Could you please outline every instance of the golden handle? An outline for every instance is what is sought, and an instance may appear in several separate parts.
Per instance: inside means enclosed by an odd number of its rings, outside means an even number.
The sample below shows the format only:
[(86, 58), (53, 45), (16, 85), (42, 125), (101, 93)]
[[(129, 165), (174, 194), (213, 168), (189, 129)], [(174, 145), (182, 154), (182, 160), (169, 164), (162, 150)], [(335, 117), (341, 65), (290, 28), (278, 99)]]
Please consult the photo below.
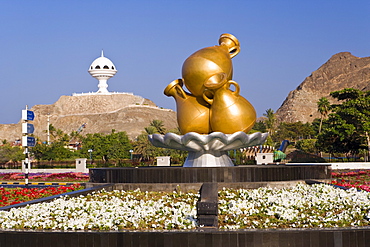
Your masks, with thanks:
[(227, 47), (230, 55), (230, 58), (232, 58), (237, 55), (240, 51), (240, 44), (238, 40), (235, 36), (225, 33), (227, 34), (222, 34), (219, 39), (219, 44)]
[(234, 85), (235, 89), (235, 91), (232, 91), (232, 93), (238, 96), (240, 92), (240, 87), (237, 82), (233, 81), (234, 80), (229, 80), (228, 82), (228, 86), (230, 90), (230, 85)]
[[(187, 96), (184, 90), (182, 89), (183, 83), (182, 79), (178, 79), (173, 81), (165, 88), (164, 93), (167, 96), (171, 96), (176, 97), (174, 96), (179, 95), (186, 100)], [(175, 92), (176, 90), (176, 94)]]
[(186, 93), (185, 92), (182, 87), (182, 85), (181, 87), (178, 83), (176, 86), (176, 90), (179, 95), (183, 98), (186, 99), (187, 97)]
[(233, 47), (229, 49), (230, 58), (232, 58), (236, 56), (240, 51), (240, 47)]
[(211, 106), (213, 102), (213, 98), (210, 98), (205, 94), (209, 93), (213, 93), (209, 90), (205, 89), (204, 93), (203, 94), (203, 99), (208, 103), (209, 103)]

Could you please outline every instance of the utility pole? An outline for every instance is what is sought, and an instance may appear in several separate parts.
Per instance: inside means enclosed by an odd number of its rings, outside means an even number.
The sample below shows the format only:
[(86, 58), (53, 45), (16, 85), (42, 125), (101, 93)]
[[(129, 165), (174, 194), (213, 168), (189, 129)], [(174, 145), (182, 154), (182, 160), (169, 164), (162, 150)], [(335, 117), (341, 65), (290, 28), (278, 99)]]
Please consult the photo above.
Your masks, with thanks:
[(48, 113), (47, 118), (47, 145), (50, 145), (50, 113)]

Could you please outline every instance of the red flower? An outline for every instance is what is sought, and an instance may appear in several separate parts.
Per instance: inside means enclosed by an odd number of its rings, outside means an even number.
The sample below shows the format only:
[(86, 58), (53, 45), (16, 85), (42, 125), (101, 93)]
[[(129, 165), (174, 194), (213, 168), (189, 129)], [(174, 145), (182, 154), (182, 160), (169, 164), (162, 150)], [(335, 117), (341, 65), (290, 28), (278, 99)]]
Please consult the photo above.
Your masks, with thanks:
[(54, 195), (60, 194), (76, 190), (81, 189), (81, 184), (76, 184), (71, 186), (62, 186), (57, 188), (53, 187), (49, 187), (40, 189), (36, 188), (0, 188), (0, 205), (1, 207), (31, 200), (49, 196)]

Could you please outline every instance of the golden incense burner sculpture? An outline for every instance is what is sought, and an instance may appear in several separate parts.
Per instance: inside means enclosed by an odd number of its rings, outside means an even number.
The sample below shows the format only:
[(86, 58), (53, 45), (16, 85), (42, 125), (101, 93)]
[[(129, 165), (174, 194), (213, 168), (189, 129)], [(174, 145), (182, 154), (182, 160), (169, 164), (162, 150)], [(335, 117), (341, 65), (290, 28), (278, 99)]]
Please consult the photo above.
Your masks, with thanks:
[[(231, 134), (240, 131), (247, 133), (254, 125), (256, 118), (256, 113), (254, 108), (246, 99), (239, 95), (240, 87), (235, 81), (232, 81), (233, 72), (233, 68), (231, 59), (239, 53), (240, 49), (239, 41), (232, 34), (222, 34), (219, 39), (219, 45), (210, 47), (204, 48), (194, 53), (185, 60), (182, 69), (182, 78), (172, 82), (164, 89), (164, 95), (175, 97), (177, 108), (177, 119), (181, 133), (184, 134), (191, 132), (195, 132), (201, 134), (208, 134), (214, 132), (221, 132), (225, 134)], [(184, 92), (183, 85), (188, 89), (190, 93)], [(230, 88), (231, 84), (235, 89), (234, 91)]]
[[(168, 133), (164, 135), (156, 134), (149, 135), (149, 140), (154, 146), (189, 151), (183, 167), (226, 167), (234, 165), (227, 153), (227, 151), (264, 144), (268, 134), (258, 132), (251, 134), (246, 134), (254, 125), (256, 118), (256, 113), (253, 107), (246, 99), (239, 95), (240, 89), (239, 84), (232, 80), (233, 68), (231, 59), (239, 53), (240, 49), (238, 40), (232, 34), (222, 34), (219, 40), (220, 45), (204, 48), (194, 53), (185, 60), (182, 69), (182, 79), (173, 80), (164, 90), (164, 94), (175, 98), (177, 109), (177, 119), (182, 135)], [(184, 91), (184, 85), (189, 92)]]

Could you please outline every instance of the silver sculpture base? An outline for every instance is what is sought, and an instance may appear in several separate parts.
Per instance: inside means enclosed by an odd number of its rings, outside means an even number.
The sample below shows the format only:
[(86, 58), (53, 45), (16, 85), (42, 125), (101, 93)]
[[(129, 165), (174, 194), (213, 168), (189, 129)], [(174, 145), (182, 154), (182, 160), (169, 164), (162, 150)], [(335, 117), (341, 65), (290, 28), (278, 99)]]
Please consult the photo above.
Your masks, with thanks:
[(227, 152), (225, 151), (221, 151), (223, 152), (210, 150), (206, 152), (200, 152), (202, 151), (195, 152), (189, 151), (188, 155), (183, 166), (184, 167), (223, 167), (234, 166), (234, 165)]
[(176, 149), (186, 151), (188, 151), (188, 156), (183, 166), (184, 167), (223, 167), (234, 166), (226, 151), (252, 146), (262, 145), (265, 141), (269, 133), (261, 133), (259, 132), (251, 134), (247, 134), (243, 132), (238, 132), (231, 134), (225, 134), (217, 131), (207, 135), (203, 135), (193, 132), (191, 132), (184, 135), (179, 135), (172, 133), (168, 133), (165, 135), (155, 134), (147, 136), (153, 145), (158, 147)]

